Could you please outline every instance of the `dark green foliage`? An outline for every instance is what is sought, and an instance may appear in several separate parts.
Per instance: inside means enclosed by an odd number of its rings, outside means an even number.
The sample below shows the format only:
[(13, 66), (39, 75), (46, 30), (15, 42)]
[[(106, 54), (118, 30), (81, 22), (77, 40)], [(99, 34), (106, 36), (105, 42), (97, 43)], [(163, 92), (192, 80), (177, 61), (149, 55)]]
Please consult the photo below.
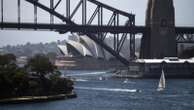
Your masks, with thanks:
[(35, 75), (43, 76), (48, 75), (46, 74), (53, 73), (56, 69), (56, 68), (49, 60), (49, 58), (44, 55), (39, 54), (37, 55), (36, 55), (28, 61), (27, 66), (26, 66), (31, 72), (35, 72), (37, 74)]
[(5, 54), (7, 55), (0, 55), (0, 91), (1, 89), (0, 97), (10, 97), (18, 95), (20, 95), (21, 92), (25, 91), (26, 87), (25, 89), (27, 83), (27, 79), (25, 71), (22, 69), (17, 67), (17, 65), (15, 63), (16, 59), (14, 55), (10, 54)]
[(49, 60), (49, 58), (43, 55), (37, 55), (30, 59), (25, 67), (26, 68), (19, 68), (16, 64), (16, 60), (15, 56), (11, 54), (6, 54), (8, 55), (0, 55), (0, 99), (5, 98), (13, 97), (26, 96), (32, 96), (49, 95), (65, 93), (69, 93), (72, 91), (73, 87), (73, 82), (70, 80), (65, 78), (61, 78), (60, 76), (61, 74), (57, 69)]
[(38, 77), (39, 81), (38, 82), (42, 89), (40, 90), (39, 91), (40, 94), (39, 95), (43, 94), (47, 94), (45, 95), (49, 94), (50, 90), (50, 87), (51, 83), (49, 79), (45, 77), (47, 76), (45, 75), (53, 74), (54, 74), (54, 73), (56, 69), (56, 68), (49, 60), (49, 58), (44, 55), (40, 54), (38, 54), (33, 57), (34, 58), (29, 59), (29, 60), (26, 66), (27, 69), (31, 71), (30, 72), (34, 73), (34, 75)]
[(31, 80), (27, 83), (29, 83), (29, 89), (28, 93), (33, 96), (40, 96), (44, 94), (43, 91), (42, 85), (41, 85), (40, 81), (35, 80)]
[(66, 78), (59, 78), (57, 75), (59, 74), (54, 74), (50, 76), (50, 79), (52, 83), (50, 87), (52, 88), (50, 88), (52, 93), (52, 94), (63, 93), (68, 93), (72, 91), (73, 87), (73, 82), (70, 80)]
[(27, 91), (29, 87), (28, 81), (29, 79), (25, 70), (23, 69), (17, 69), (12, 77), (13, 79), (12, 78), (13, 82), (14, 90), (16, 96), (28, 95), (26, 94), (28, 94)]
[(8, 54), (4, 55), (0, 55), (0, 66), (3, 66), (11, 64), (15, 64), (16, 58), (13, 54)]

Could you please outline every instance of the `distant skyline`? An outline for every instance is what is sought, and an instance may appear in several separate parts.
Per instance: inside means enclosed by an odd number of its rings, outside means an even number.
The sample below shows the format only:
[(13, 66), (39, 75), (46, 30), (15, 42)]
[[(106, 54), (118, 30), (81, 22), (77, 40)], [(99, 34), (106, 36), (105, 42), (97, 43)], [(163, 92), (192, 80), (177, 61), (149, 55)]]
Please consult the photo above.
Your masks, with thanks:
[[(68, 34), (59, 34), (55, 32), (45, 31), (18, 31), (14, 30), (10, 31), (6, 30), (0, 30), (0, 47), (7, 45), (11, 45), (24, 44), (28, 42), (32, 43), (49, 42), (60, 40), (64, 40), (67, 35)], [(144, 25), (145, 23), (145, 14), (147, 6), (147, 1), (149, 0), (97, 0), (114, 7), (115, 7), (126, 12), (135, 14), (136, 16), (136, 25)], [(176, 26), (193, 26), (194, 28), (194, 17), (193, 13), (194, 7), (193, 8), (194, 0), (174, 0), (175, 12), (175, 22)], [(6, 9), (10, 9), (9, 10), (5, 10), (8, 14), (5, 15), (5, 19), (6, 18), (11, 21), (13, 20), (14, 22), (15, 18), (11, 18), (15, 15), (16, 17), (16, 13), (14, 12), (15, 8), (13, 7), (14, 3), (10, 3), (14, 1), (16, 2), (16, 0), (6, 0), (5, 5)], [(23, 0), (23, 7), (22, 14), (25, 14), (26, 18), (22, 18), (25, 20), (29, 20), (33, 16), (27, 11), (32, 11), (32, 5), (30, 9), (30, 4), (26, 3)], [(45, 17), (44, 12), (39, 11), (39, 14), (42, 15), (40, 21), (41, 19), (43, 23), (45, 19), (49, 20)], [(80, 16), (78, 16), (74, 19), (80, 19)], [(42, 0), (42, 2), (47, 2), (49, 1), (44, 1)], [(78, 0), (75, 0), (71, 2), (74, 2)]]

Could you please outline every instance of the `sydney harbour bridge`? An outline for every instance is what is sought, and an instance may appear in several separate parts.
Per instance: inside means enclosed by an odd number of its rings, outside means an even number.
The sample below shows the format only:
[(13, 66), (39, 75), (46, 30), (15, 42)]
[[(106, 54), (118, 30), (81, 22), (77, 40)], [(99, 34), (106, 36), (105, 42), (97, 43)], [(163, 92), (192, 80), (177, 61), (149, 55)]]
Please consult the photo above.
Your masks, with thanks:
[[(194, 27), (175, 27), (175, 23), (173, 0), (149, 0), (148, 6), (146, 14), (146, 26), (135, 26), (135, 14), (125, 12), (95, 0), (78, 0), (77, 4), (72, 4), (72, 0), (47, 0), (48, 3), (44, 3), (39, 0), (13, 0), (17, 8), (14, 13), (17, 13), (16, 19), (18, 20), (15, 22), (11, 22), (5, 19), (6, 12), (5, 11), (7, 7), (4, 6), (6, 0), (0, 0), (0, 14), (1, 12), (0, 28), (3, 30), (11, 29), (18, 30), (24, 30), (29, 29), (37, 31), (40, 30), (54, 31), (63, 34), (69, 32), (87, 36), (98, 44), (114, 56), (124, 64), (127, 65), (135, 59), (135, 38), (137, 34), (142, 36), (141, 51), (140, 58), (159, 58), (175, 56), (177, 55), (177, 43), (194, 43)], [(25, 2), (31, 5), (32, 10), (31, 15), (33, 15), (33, 22), (27, 23), (22, 20), (23, 15), (21, 12), (22, 3)], [(121, 56), (120, 52), (126, 39), (131, 39), (129, 40), (130, 48), (130, 61)], [(38, 22), (40, 18), (38, 14), (40, 10), (49, 15), (49, 21), (46, 23), (42, 23)], [(104, 42), (105, 38), (109, 36), (107, 35), (111, 33), (114, 38), (114, 42), (112, 48)], [(57, 9), (63, 5), (65, 5), (64, 7), (65, 15), (59, 12)], [(93, 5), (93, 11), (90, 15), (87, 10), (91, 10), (91, 7), (88, 7), (88, 3)], [(76, 15), (80, 18), (80, 23), (73, 20)], [(125, 19), (125, 23), (120, 23), (121, 19)], [(104, 15), (105, 11), (109, 13), (110, 16)], [(56, 19), (60, 20), (60, 24), (56, 22)]]

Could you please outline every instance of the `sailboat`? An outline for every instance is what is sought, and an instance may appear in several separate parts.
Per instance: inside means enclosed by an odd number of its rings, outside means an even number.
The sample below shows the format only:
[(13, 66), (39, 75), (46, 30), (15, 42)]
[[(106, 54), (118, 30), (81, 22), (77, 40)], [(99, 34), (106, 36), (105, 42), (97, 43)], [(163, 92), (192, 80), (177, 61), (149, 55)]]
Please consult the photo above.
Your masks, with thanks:
[(163, 91), (165, 88), (165, 77), (163, 69), (162, 68), (162, 72), (158, 86), (157, 91)]

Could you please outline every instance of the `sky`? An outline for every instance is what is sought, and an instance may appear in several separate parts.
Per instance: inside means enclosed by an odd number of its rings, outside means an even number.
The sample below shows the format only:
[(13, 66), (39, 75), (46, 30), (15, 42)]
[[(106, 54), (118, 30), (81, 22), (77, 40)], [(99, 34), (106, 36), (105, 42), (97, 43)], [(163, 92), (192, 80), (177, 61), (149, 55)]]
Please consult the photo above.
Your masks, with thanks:
[[(46, 42), (50, 42), (65, 39), (68, 34), (59, 34), (55, 32), (47, 31), (30, 31), (24, 30), (26, 31), (10, 30), (0, 30), (0, 47), (7, 45), (11, 45), (24, 44), (28, 42), (35, 43)], [(147, 4), (148, 0), (97, 0), (99, 1), (106, 4), (129, 13), (132, 13), (136, 15), (136, 25), (144, 25), (145, 23), (145, 13), (147, 6)], [(174, 0), (175, 14), (175, 22), (176, 26), (193, 26), (194, 28), (194, 16), (193, 9), (194, 11), (193, 3), (194, 5), (194, 0)], [(4, 0), (4, 17), (5, 21), (9, 22), (13, 22), (17, 21), (17, 7), (16, 9), (17, 0)], [(21, 0), (21, 5), (22, 5), (21, 9), (22, 21), (27, 22), (32, 22), (33, 20), (33, 6), (25, 1), (26, 0)], [(45, 23), (49, 21), (49, 14), (39, 9), (38, 10), (38, 22)], [(94, 11), (95, 7), (93, 4), (88, 3), (88, 15), (92, 15), (90, 14)], [(80, 18), (81, 16), (81, 8), (73, 19), (76, 22), (81, 22)], [(60, 13), (65, 15), (64, 8), (65, 10), (65, 5), (60, 5), (56, 10)], [(40, 2), (45, 4), (49, 7), (49, 1), (51, 0), (39, 0)], [(75, 8), (75, 4), (80, 0), (71, 0), (71, 6)], [(108, 12), (103, 13), (108, 17), (104, 21), (106, 22), (110, 16), (110, 12), (106, 11)], [(125, 18), (121, 19), (121, 23), (125, 23)], [(62, 22), (56, 19), (55, 23), (60, 23)], [(65, 0), (63, 0), (62, 4), (65, 4)]]

